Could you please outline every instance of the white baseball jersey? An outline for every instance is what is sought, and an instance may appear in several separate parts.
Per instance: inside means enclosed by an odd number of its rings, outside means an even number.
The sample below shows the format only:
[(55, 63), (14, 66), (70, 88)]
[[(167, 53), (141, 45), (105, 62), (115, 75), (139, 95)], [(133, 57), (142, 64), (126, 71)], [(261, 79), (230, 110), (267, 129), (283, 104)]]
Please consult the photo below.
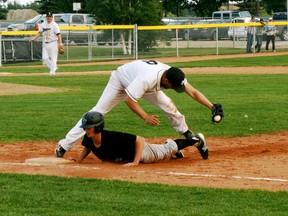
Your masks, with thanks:
[(126, 92), (129, 97), (135, 101), (137, 101), (146, 93), (157, 91), (161, 90), (160, 84), (161, 82), (161, 78), (163, 74), (166, 70), (170, 68), (168, 65), (158, 62), (150, 60), (137, 60), (119, 67), (117, 70), (117, 77), (124, 87)]
[(57, 41), (58, 39), (57, 35), (60, 34), (60, 30), (59, 26), (56, 22), (52, 21), (53, 22), (49, 23), (45, 20), (40, 26), (39, 28), (39, 32), (42, 34), (44, 42), (47, 43), (54, 42), (52, 41)]

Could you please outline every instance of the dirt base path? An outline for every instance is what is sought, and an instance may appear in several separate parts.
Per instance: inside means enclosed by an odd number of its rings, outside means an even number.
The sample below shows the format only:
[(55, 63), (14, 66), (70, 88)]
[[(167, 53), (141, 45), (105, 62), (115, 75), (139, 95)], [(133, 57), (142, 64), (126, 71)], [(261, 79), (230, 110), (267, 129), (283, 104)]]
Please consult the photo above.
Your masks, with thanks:
[[(171, 159), (152, 164), (141, 164), (137, 167), (127, 168), (123, 167), (119, 164), (107, 163), (100, 162), (94, 155), (89, 155), (81, 165), (76, 163), (66, 164), (26, 164), (25, 160), (30, 158), (45, 157), (52, 157), (55, 146), (54, 142), (44, 142), (0, 144), (0, 172), (51, 175), (59, 176), (110, 179), (114, 179), (137, 182), (149, 182), (174, 185), (197, 186), (223, 188), (228, 188), (257, 189), (275, 191), (288, 190), (288, 174), (287, 169), (288, 159), (287, 155), (288, 151), (288, 131), (275, 134), (240, 138), (206, 137), (210, 152), (209, 160), (203, 160), (198, 152), (196, 148), (192, 147), (184, 149), (185, 158), (179, 159)], [(79, 142), (73, 149), (65, 154), (65, 158), (72, 157), (77, 157), (83, 148)], [(166, 142), (164, 138), (154, 139), (148, 138), (149, 142), (161, 143)]]

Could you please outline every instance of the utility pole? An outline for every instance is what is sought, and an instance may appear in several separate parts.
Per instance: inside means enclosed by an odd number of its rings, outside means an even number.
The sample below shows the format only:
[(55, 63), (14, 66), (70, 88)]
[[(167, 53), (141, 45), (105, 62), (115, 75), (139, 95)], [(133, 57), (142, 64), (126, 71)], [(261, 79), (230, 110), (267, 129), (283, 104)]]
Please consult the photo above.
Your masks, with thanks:
[(260, 15), (260, 5), (259, 0), (256, 1), (256, 5), (257, 17), (261, 16)]

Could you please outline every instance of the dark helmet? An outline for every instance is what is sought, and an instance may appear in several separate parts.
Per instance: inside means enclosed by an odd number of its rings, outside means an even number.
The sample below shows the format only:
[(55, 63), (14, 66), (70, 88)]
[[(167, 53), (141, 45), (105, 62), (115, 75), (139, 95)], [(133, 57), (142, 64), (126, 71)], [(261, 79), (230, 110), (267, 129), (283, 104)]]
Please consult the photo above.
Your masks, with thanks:
[(80, 127), (85, 129), (86, 128), (103, 128), (104, 126), (104, 117), (101, 113), (94, 111), (88, 111), (82, 118), (82, 125)]

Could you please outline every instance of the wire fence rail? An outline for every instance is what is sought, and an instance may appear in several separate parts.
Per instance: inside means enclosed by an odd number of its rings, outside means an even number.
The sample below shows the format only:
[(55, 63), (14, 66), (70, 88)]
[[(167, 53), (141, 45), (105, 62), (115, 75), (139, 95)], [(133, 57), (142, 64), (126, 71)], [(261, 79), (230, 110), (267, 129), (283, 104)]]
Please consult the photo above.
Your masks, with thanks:
[[(229, 23), (195, 24), (151, 26), (123, 25), (102, 25), (80, 26), (60, 26), (61, 33), (66, 49), (64, 55), (59, 55), (59, 61), (92, 61), (103, 60), (126, 59), (138, 59), (139, 55), (147, 58), (152, 57), (156, 57), (158, 53), (162, 57), (190, 55), (191, 49), (198, 49), (208, 48), (213, 49), (215, 55), (221, 54), (221, 48), (239, 48), (244, 50), (246, 45), (246, 32), (248, 26), (253, 26), (255, 35), (255, 29), (262, 24), (257, 23)], [(42, 60), (42, 40), (40, 39), (35, 43), (29, 43), (29, 39), (35, 35), (38, 31), (2, 31), (0, 34), (1, 63), (32, 61)], [(277, 47), (288, 48), (288, 37), (287, 30), (288, 22), (282, 22), (277, 22), (269, 23), (269, 25), (275, 25), (276, 27), (283, 26), (283, 32), (278, 32), (278, 36), (283, 33), (286, 36), (283, 42), (278, 38), (277, 43)]]

